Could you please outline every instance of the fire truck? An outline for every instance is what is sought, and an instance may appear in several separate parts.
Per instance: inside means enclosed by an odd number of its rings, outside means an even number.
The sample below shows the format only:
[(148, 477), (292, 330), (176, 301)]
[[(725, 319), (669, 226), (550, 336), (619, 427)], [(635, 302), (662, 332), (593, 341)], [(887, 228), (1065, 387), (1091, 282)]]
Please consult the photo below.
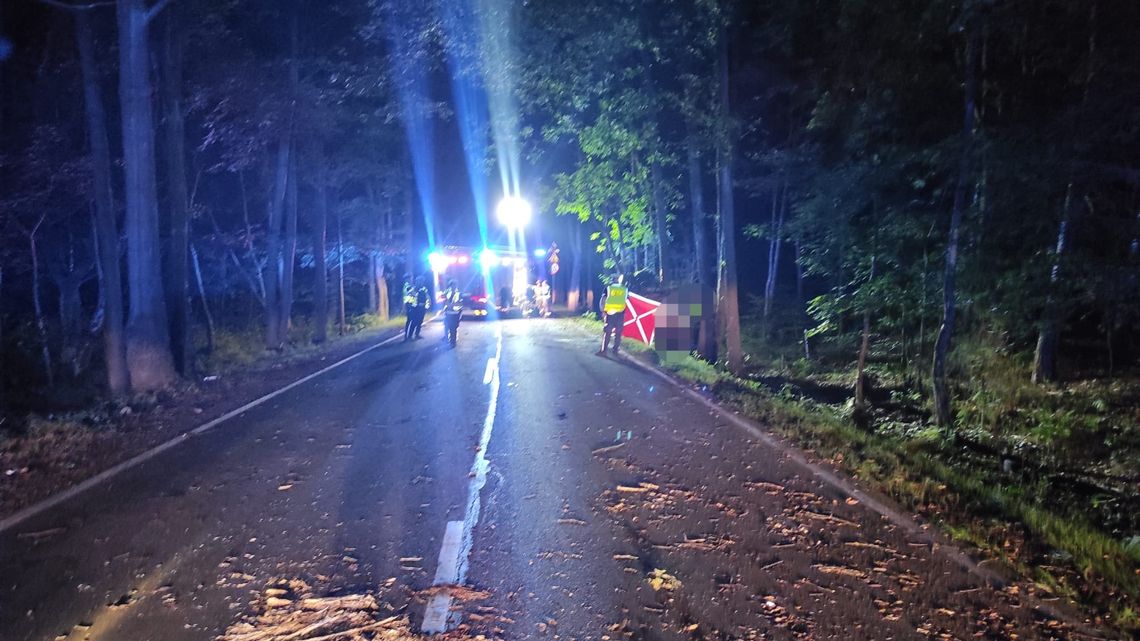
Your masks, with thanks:
[(464, 309), (475, 317), (486, 317), (493, 309), (504, 315), (520, 310), (524, 306), (532, 268), (531, 261), (526, 253), (499, 247), (474, 249), (456, 246), (447, 246), (436, 249), (427, 256), (434, 280), (434, 289), (439, 299), (450, 281), (454, 279), (461, 291)]

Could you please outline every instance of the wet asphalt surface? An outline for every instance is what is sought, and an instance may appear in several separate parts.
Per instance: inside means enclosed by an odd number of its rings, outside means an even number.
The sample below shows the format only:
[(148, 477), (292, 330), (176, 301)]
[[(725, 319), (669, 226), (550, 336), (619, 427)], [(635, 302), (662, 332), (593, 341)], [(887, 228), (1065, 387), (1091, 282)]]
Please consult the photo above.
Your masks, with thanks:
[(897, 526), (824, 482), (782, 450), (760, 442), (667, 383), (625, 361), (596, 356), (596, 339), (569, 321), (464, 322), (456, 350), (440, 343), (441, 324), (428, 325), (421, 341), (382, 347), (242, 415), (0, 535), (0, 641), (76, 640), (109, 641), (211, 640), (247, 612), (270, 580), (300, 578), (329, 592), (378, 591), (387, 609), (421, 621), (448, 521), (464, 521), (478, 446), (491, 403), (489, 362), (501, 337), (498, 396), (486, 455), (489, 465), (478, 521), (473, 524), (467, 583), (452, 618), (460, 633), (510, 639), (1057, 639), (1082, 637), (1021, 599), (1017, 586), (993, 589), (920, 536)]

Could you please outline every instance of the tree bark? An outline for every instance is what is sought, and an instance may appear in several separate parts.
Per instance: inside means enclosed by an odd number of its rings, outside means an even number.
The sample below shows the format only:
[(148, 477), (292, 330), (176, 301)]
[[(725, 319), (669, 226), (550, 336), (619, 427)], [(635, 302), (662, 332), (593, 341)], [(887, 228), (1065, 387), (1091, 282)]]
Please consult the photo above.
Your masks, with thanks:
[(127, 252), (129, 311), (126, 327), (127, 361), (132, 389), (139, 391), (152, 390), (166, 386), (175, 380), (176, 374), (170, 348), (164, 287), (162, 276), (155, 159), (155, 129), (150, 72), (149, 15), (143, 0), (120, 0), (116, 3), (120, 60), (119, 83), (124, 159)]
[(37, 333), (40, 343), (44, 372), (49, 387), (54, 387), (54, 376), (51, 356), (42, 301), (42, 290), (38, 251), (37, 235), (40, 227), (46, 218), (42, 215), (37, 223), (28, 235), (30, 255), (32, 266), (32, 284), (33, 304)]
[[(705, 210), (702, 171), (700, 153), (695, 136), (690, 134), (687, 139), (687, 161), (692, 229), (694, 270), (693, 275), (694, 281), (703, 288), (712, 288), (715, 278), (710, 269), (707, 240), (707, 218)], [(702, 309), (698, 330), (698, 353), (706, 359), (715, 361), (717, 353), (715, 309)]]
[(1073, 186), (1071, 181), (1067, 187), (1062, 214), (1055, 245), (1054, 258), (1050, 273), (1048, 294), (1042, 316), (1041, 325), (1035, 348), (1031, 379), (1033, 383), (1042, 383), (1053, 382), (1056, 378), (1056, 355), (1058, 340), (1059, 309), (1055, 293), (1061, 278), (1063, 256), (1066, 252), (1073, 218), (1072, 196)]
[(203, 313), (207, 324), (207, 340), (206, 353), (212, 353), (215, 341), (215, 324), (204, 285), (200, 262), (199, 255), (195, 246), (191, 243), (190, 248), (192, 262), (199, 298), (203, 309)]
[[(718, 164), (719, 190), (718, 235), (718, 306), (717, 315), (721, 316), (729, 370), (736, 374), (742, 373), (744, 361), (742, 349), (736, 257), (733, 170), (734, 149), (726, 130), (720, 140), (720, 156)], [(730, 124), (731, 114), (729, 95), (729, 81), (727, 36), (722, 25), (720, 36), (718, 63), (720, 110), (722, 125), (727, 130)]]
[(287, 134), (278, 143), (273, 184), (270, 200), (267, 206), (267, 225), (266, 244), (267, 250), (265, 283), (266, 347), (271, 350), (281, 349), (284, 338), (281, 332), (281, 274), (283, 270), (283, 259), (282, 222), (284, 215), (290, 157), (290, 142)]
[(322, 343), (327, 340), (328, 320), (328, 299), (327, 284), (328, 274), (326, 249), (327, 245), (327, 224), (328, 206), (327, 187), (322, 173), (318, 179), (317, 200), (314, 208), (315, 220), (313, 225), (314, 270), (314, 343)]
[(177, 25), (176, 7), (171, 7), (165, 19), (166, 30), (165, 45), (162, 58), (162, 79), (163, 131), (166, 155), (166, 182), (168, 191), (169, 225), (168, 245), (165, 257), (167, 308), (170, 325), (171, 349), (176, 370), (181, 374), (186, 375), (192, 363), (190, 329), (188, 280), (189, 202), (185, 156), (185, 131), (182, 103), (183, 34)]
[(77, 42), (84, 88), (84, 104), (93, 179), (94, 195), (96, 251), (100, 277), (99, 283), (104, 312), (102, 329), (103, 355), (108, 391), (114, 396), (120, 396), (128, 392), (130, 385), (126, 354), (125, 321), (120, 265), (119, 233), (113, 199), (111, 159), (105, 107), (95, 62), (93, 38), (87, 12), (75, 12)]
[(781, 187), (777, 187), (773, 195), (773, 205), (771, 217), (771, 238), (769, 242), (769, 251), (764, 296), (763, 317), (765, 321), (769, 318), (775, 293), (779, 267), (779, 259), (782, 241), (782, 229), (785, 217), (787, 205), (787, 188), (786, 184)]
[(944, 427), (950, 426), (953, 419), (947, 369), (947, 363), (951, 349), (956, 317), (956, 274), (961, 226), (965, 208), (974, 130), (976, 91), (977, 28), (970, 19), (966, 25), (966, 45), (963, 128), (957, 182), (954, 194), (948, 237), (943, 280), (943, 307), (942, 322), (935, 345), (932, 368), (932, 382), (935, 417), (937, 424)]
[(667, 215), (665, 201), (662, 191), (663, 179), (661, 175), (660, 163), (654, 158), (651, 163), (651, 194), (654, 208), (656, 244), (657, 253), (656, 257), (658, 270), (657, 277), (660, 283), (665, 283), (667, 279), (666, 258), (666, 251), (668, 231), (667, 224)]
[(289, 335), (294, 297), (294, 281), (298, 227), (298, 184), (295, 158), (290, 164), (286, 185), (286, 195), (284, 215), (284, 239), (281, 262), (281, 288), (280, 292), (279, 337), (284, 342)]
[(343, 237), (340, 212), (338, 210), (335, 215), (335, 221), (337, 233), (338, 275), (338, 334), (342, 336), (347, 333), (346, 318), (345, 283), (345, 267)]
[(387, 279), (385, 266), (382, 256), (377, 262), (376, 281), (376, 285), (378, 296), (378, 306), (377, 313), (380, 321), (388, 321), (390, 317), (390, 305)]
[[(862, 338), (857, 361), (857, 373), (854, 394), (854, 408), (860, 412), (866, 409), (867, 382), (865, 369), (869, 348), (871, 328), (870, 302), (865, 300), (862, 323)], [(872, 254), (870, 274), (868, 284), (873, 283), (875, 277), (876, 257)]]
[(567, 309), (572, 313), (580, 312), (585, 300), (582, 291), (582, 228), (576, 225), (571, 230), (570, 255), (571, 262), (567, 300)]

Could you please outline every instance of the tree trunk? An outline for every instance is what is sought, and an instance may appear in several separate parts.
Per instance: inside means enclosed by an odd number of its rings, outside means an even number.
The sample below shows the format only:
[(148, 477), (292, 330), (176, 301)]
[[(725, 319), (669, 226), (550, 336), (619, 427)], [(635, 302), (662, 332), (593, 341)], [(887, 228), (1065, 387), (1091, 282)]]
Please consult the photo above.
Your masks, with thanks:
[(84, 278), (74, 270), (60, 275), (55, 280), (59, 297), (59, 320), (60, 352), (61, 362), (69, 364), (72, 378), (78, 377), (81, 371), (80, 360), (83, 329), (83, 309), (80, 291)]
[[(854, 408), (861, 413), (866, 409), (867, 380), (865, 370), (870, 340), (871, 325), (870, 302), (865, 300), (862, 323), (862, 338), (858, 358), (857, 373), (854, 394)], [(875, 277), (876, 257), (872, 254), (870, 274), (868, 284), (873, 283)]]
[[(694, 281), (703, 288), (711, 288), (715, 277), (711, 273), (708, 253), (707, 229), (700, 153), (695, 136), (689, 135), (687, 139), (687, 158), (693, 243)], [(698, 353), (706, 359), (715, 361), (717, 353), (715, 309), (702, 309), (698, 330)]]
[(338, 334), (342, 336), (347, 333), (346, 320), (345, 279), (345, 267), (343, 238), (340, 211), (338, 210), (335, 216), (335, 221), (337, 233), (338, 275)]
[(572, 313), (580, 313), (585, 300), (582, 290), (582, 240), (581, 235), (582, 231), (579, 226), (574, 226), (571, 233), (570, 244), (570, 256), (571, 262), (567, 300), (567, 310)]
[(47, 216), (42, 214), (37, 223), (28, 234), (29, 247), (32, 266), (32, 284), (33, 304), (37, 334), (40, 343), (44, 372), (49, 387), (54, 387), (54, 376), (44, 313), (42, 303), (42, 289), (39, 262), (37, 236), (39, 229)]
[(152, 105), (152, 85), (150, 75), (150, 52), (147, 8), (142, 0), (120, 0), (116, 3), (120, 56), (119, 83), (124, 159), (125, 192), (129, 311), (126, 327), (127, 361), (132, 389), (139, 391), (152, 390), (166, 386), (175, 380), (176, 375), (170, 348), (162, 273), (157, 198), (155, 154), (155, 126)]
[(811, 356), (809, 337), (808, 318), (806, 311), (806, 305), (804, 287), (804, 274), (802, 245), (800, 240), (797, 236), (794, 243), (795, 258), (796, 280), (797, 310), (801, 319), (801, 328), (804, 353), (804, 358), (810, 360)]
[(171, 349), (177, 372), (186, 375), (192, 363), (190, 329), (188, 275), (189, 200), (186, 170), (184, 120), (182, 109), (182, 95), (183, 35), (177, 24), (178, 18), (177, 7), (171, 7), (165, 19), (166, 31), (164, 54), (162, 58), (162, 80), (163, 130), (166, 155), (166, 167), (169, 207), (169, 242), (165, 256), (167, 308), (170, 324)]
[(771, 217), (771, 237), (769, 243), (769, 252), (764, 295), (763, 317), (766, 322), (769, 317), (775, 293), (779, 266), (779, 259), (782, 241), (782, 229), (787, 206), (787, 188), (786, 183), (782, 188), (778, 187), (773, 195), (773, 207)]
[(975, 114), (976, 88), (977, 29), (970, 20), (966, 26), (966, 47), (963, 128), (957, 182), (954, 194), (949, 230), (943, 279), (943, 315), (934, 350), (932, 370), (932, 382), (935, 417), (938, 426), (949, 427), (953, 419), (947, 370), (947, 363), (951, 349), (956, 317), (956, 271), (958, 259), (961, 225), (966, 205), (966, 194), (969, 177)]
[(287, 135), (278, 144), (273, 186), (267, 208), (267, 223), (266, 244), (267, 250), (265, 283), (266, 347), (271, 350), (281, 349), (284, 338), (281, 332), (282, 324), (280, 319), (281, 309), (281, 283), (283, 244), (281, 234), (285, 205), (290, 157), (290, 143)]
[(1035, 348), (1031, 379), (1033, 383), (1046, 383), (1056, 380), (1056, 354), (1058, 339), (1059, 312), (1055, 292), (1061, 278), (1062, 261), (1068, 245), (1068, 239), (1073, 221), (1072, 191), (1074, 186), (1070, 182), (1067, 187), (1061, 219), (1056, 240), (1054, 259), (1050, 273), (1049, 288), (1038, 337)]
[(388, 282), (386, 276), (386, 271), (383, 259), (378, 261), (378, 268), (376, 274), (376, 286), (378, 294), (378, 306), (377, 313), (380, 321), (385, 322), (390, 319), (390, 304), (388, 288)]
[[(1050, 274), (1049, 291), (1041, 323), (1041, 327), (1035, 349), (1033, 369), (1031, 379), (1035, 384), (1056, 381), (1056, 355), (1059, 339), (1060, 311), (1056, 296), (1062, 273), (1062, 261), (1067, 248), (1069, 236), (1080, 210), (1072, 207), (1073, 186), (1071, 178), (1067, 187), (1056, 243), (1054, 260)], [(1096, 24), (1097, 2), (1091, 2), (1089, 6), (1089, 31), (1084, 88), (1079, 111), (1084, 112), (1088, 100), (1090, 88), (1094, 73), (1094, 56), (1096, 49)]]
[[(718, 237), (718, 307), (717, 314), (723, 318), (722, 323), (729, 370), (735, 374), (742, 373), (744, 361), (742, 349), (736, 258), (735, 235), (736, 230), (734, 204), (733, 165), (734, 150), (728, 136), (721, 136), (721, 146), (718, 166), (719, 188)], [(720, 116), (723, 127), (728, 127), (731, 116), (729, 96), (729, 85), (727, 35), (722, 28), (719, 40), (718, 73), (720, 84)]]
[(130, 383), (126, 356), (125, 327), (120, 262), (119, 234), (113, 200), (111, 158), (104, 103), (95, 62), (93, 39), (87, 12), (79, 11), (74, 14), (76, 22), (76, 32), (84, 89), (84, 102), (93, 177), (97, 260), (100, 267), (100, 295), (104, 311), (102, 331), (104, 363), (108, 390), (114, 397), (128, 393)]
[(314, 254), (314, 316), (313, 320), (314, 328), (314, 343), (322, 343), (327, 340), (328, 320), (328, 298), (327, 285), (328, 273), (326, 248), (327, 244), (327, 222), (328, 206), (327, 187), (322, 173), (318, 185), (316, 206), (314, 207), (315, 219), (313, 226), (314, 238), (313, 244)]
[(659, 282), (665, 283), (667, 279), (666, 258), (666, 251), (668, 231), (667, 224), (667, 215), (665, 201), (662, 191), (662, 181), (660, 164), (655, 158), (651, 164), (652, 196), (655, 220), (655, 232), (657, 240), (656, 255), (658, 271), (657, 276)]
[(213, 352), (215, 339), (215, 324), (204, 285), (200, 262), (199, 255), (195, 246), (191, 243), (190, 248), (193, 267), (199, 298), (207, 324), (207, 340), (206, 353), (209, 354)]
[(280, 318), (279, 338), (283, 341), (287, 339), (291, 326), (291, 320), (294, 297), (294, 280), (298, 226), (298, 184), (295, 158), (290, 166), (286, 184), (285, 218), (284, 223), (284, 240), (281, 263)]
[(368, 257), (368, 276), (366, 281), (368, 292), (368, 313), (379, 314), (379, 289), (378, 285), (379, 277), (379, 272), (377, 252), (371, 251)]

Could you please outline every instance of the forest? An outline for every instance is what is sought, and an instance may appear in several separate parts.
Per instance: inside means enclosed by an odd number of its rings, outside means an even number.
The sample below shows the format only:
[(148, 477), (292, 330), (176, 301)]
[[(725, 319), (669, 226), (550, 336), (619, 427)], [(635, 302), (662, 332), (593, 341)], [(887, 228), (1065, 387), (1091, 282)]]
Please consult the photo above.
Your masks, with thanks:
[[(859, 450), (889, 442), (912, 473), (888, 491), (924, 510), (946, 483), (973, 512), (1021, 524), (1023, 535), (1060, 550), (1055, 591), (1089, 597), (1118, 625), (1140, 629), (1140, 519), (1140, 120), (1140, 4), (1130, 0), (794, 0), (632, 0), (429, 2), (342, 0), (316, 3), (219, 0), (27, 0), (0, 5), (0, 435), (19, 440), (32, 416), (82, 410), (107, 399), (125, 399), (396, 320), (403, 277), (427, 270), (424, 256), (456, 226), (480, 227), (506, 173), (535, 198), (537, 215), (564, 251), (554, 290), (573, 312), (591, 311), (605, 276), (621, 271), (642, 291), (664, 293), (693, 282), (716, 290), (716, 309), (703, 320), (690, 369), (733, 396), (752, 386), (796, 411), (795, 422), (838, 419)], [(865, 474), (890, 481), (881, 461), (864, 452)], [(441, 155), (463, 158), (460, 171), (440, 171)], [(961, 536), (986, 548), (977, 527)], [(985, 494), (996, 477), (1009, 491)]]

